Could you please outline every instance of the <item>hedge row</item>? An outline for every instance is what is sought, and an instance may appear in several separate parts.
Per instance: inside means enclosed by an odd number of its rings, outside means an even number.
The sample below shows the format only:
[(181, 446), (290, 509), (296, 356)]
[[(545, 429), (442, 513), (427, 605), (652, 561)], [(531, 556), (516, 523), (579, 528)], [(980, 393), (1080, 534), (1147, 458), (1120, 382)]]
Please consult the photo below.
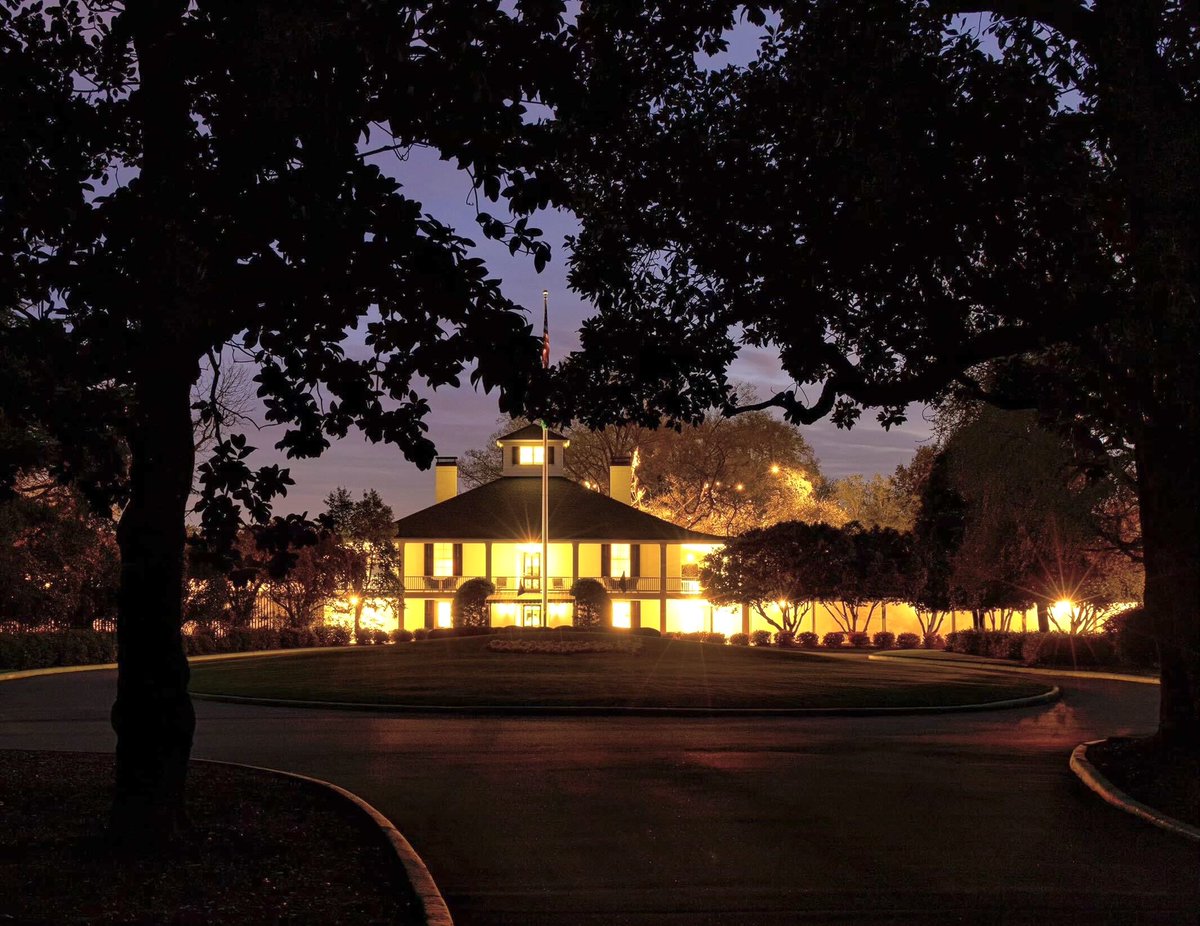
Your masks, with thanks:
[(1114, 666), (1122, 664), (1111, 634), (1098, 633), (1073, 635), (1059, 632), (1025, 632), (964, 630), (951, 633), (947, 639), (947, 648), (950, 652), (1016, 661), (1027, 666)]
[(62, 630), (64, 631), (0, 633), (0, 669), (15, 670), (109, 663), (116, 660), (116, 636), (112, 633), (104, 633), (88, 630)]

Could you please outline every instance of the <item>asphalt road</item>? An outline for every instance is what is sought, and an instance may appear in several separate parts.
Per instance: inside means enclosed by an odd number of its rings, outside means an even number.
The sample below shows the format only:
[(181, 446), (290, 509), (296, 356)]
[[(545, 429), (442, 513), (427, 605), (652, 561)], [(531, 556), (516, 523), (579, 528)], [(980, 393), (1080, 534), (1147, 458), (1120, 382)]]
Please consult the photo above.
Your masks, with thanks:
[[(1065, 678), (1063, 701), (1050, 706), (992, 713), (843, 719), (467, 718), (296, 710), (201, 702), (195, 755), (292, 770), (331, 780), (360, 794), (391, 818), (424, 857), (460, 926), (479, 924), (597, 924), (972, 923), (1200, 923), (1200, 849), (1107, 806), (1080, 785), (1067, 767), (1068, 751), (1080, 741), (1153, 729), (1157, 687)], [(92, 672), (0, 683), (0, 748), (107, 750), (114, 745), (106, 714), (116, 685), (113, 672)]]

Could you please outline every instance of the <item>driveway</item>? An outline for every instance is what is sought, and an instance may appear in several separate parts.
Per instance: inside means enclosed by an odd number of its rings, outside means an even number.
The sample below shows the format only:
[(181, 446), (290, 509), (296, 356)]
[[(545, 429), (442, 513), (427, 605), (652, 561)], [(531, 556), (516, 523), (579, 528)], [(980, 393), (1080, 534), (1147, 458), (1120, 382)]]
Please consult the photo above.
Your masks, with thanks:
[[(1158, 691), (1153, 686), (1063, 678), (1063, 701), (1046, 707), (975, 714), (841, 719), (477, 718), (312, 711), (200, 702), (195, 755), (292, 770), (331, 780), (360, 794), (391, 818), (425, 859), (460, 924), (551, 924), (1016, 923), (1197, 923), (1200, 909), (1200, 850), (1108, 806), (1078, 784), (1066, 765), (1070, 748), (1087, 739), (1153, 730)], [(113, 672), (91, 672), (0, 683), (0, 748), (107, 750), (114, 745), (106, 714), (116, 686)]]

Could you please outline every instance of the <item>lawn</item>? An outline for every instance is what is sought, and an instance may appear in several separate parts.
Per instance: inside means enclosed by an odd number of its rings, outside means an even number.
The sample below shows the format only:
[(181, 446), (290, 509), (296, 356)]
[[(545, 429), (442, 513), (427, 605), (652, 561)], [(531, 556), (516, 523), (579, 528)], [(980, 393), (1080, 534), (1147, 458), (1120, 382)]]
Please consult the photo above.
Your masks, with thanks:
[[(735, 647), (642, 637), (640, 652), (561, 655), (532, 655), (487, 652), (485, 636), (213, 662), (194, 665), (191, 689), (194, 693), (299, 700), (423, 706), (476, 706), (758, 708), (907, 707), (976, 703), (1044, 693), (1048, 686), (1025, 678), (983, 671), (976, 667), (930, 671), (918, 665), (828, 657), (796, 651)], [(556, 633), (552, 639), (571, 639), (579, 635)]]

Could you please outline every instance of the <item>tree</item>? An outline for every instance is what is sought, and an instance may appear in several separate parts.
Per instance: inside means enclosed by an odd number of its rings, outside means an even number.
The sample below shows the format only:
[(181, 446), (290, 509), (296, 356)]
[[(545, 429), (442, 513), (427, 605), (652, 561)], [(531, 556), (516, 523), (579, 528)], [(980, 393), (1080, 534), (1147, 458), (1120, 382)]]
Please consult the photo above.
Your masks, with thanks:
[[(0, 24), (5, 86), (0, 165), (0, 291), (4, 293), (3, 353), (37, 356), (46, 372), (16, 371), (25, 391), (0, 398), (12, 429), (37, 428), (63, 450), (56, 476), (125, 502), (117, 534), (121, 555), (118, 694), (112, 717), (117, 736), (117, 770), (111, 830), (129, 848), (169, 839), (178, 824), (194, 724), (180, 630), (185, 514), (194, 477), (193, 385), (206, 358), (216, 379), (230, 350), (251, 361), (268, 422), (285, 426), (278, 446), (294, 457), (315, 456), (354, 426), (426, 467), (435, 453), (422, 425), (429, 406), (415, 386), (457, 386), (461, 377), (500, 394), (502, 410), (518, 410), (538, 369), (538, 342), (521, 310), (505, 298), (466, 238), (426, 212), (379, 164), (416, 146), (430, 146), (465, 171), (484, 200), (506, 202), (508, 220), (479, 211), (480, 231), (543, 264), (549, 251), (524, 216), (547, 202), (551, 187), (539, 167), (544, 129), (525, 101), (555, 104), (564, 66), (561, 11), (553, 4), (522, 4), (512, 14), (492, 4), (362, 2), (243, 4), (136, 0), (114, 5), (65, 0), (60, 4), (16, 3)], [(199, 474), (201, 527), (214, 546), (230, 548), (244, 523), (267, 527), (270, 500), (286, 491), (291, 477), (278, 467), (250, 468), (248, 442), (221, 429)], [(116, 435), (129, 468), (71, 465)], [(223, 426), (220, 402), (200, 402), (199, 419)], [(347, 343), (347, 332), (365, 322), (364, 349)], [(274, 545), (293, 525), (261, 531), (263, 541)]]
[(831, 552), (843, 541), (842, 531), (828, 525), (791, 521), (745, 532), (705, 558), (701, 572), (701, 582), (711, 603), (718, 605), (747, 604), (778, 631), (793, 633), (798, 631), (802, 621), (810, 612), (814, 600), (824, 598), (827, 591), (828, 564)]
[[(750, 7), (747, 16), (761, 24), (766, 7), (781, 12), (751, 65), (708, 68), (697, 54), (662, 54), (645, 90), (613, 76), (617, 60), (632, 59), (663, 36), (684, 52), (719, 47), (711, 22), (735, 7), (710, 5), (708, 18), (687, 5), (647, 37), (620, 15), (584, 34), (581, 79), (591, 92), (621, 94), (608, 119), (564, 117), (561, 125), (583, 228), (574, 248), (571, 280), (600, 310), (581, 332), (582, 351), (563, 365), (564, 395), (588, 382), (589, 410), (573, 409), (588, 424), (668, 412), (684, 419), (713, 404), (733, 411), (726, 374), (738, 344), (775, 346), (795, 383), (812, 385), (812, 402), (794, 387), (749, 407), (779, 406), (791, 421), (853, 424), (864, 407), (876, 407), (885, 426), (901, 420), (905, 403), (930, 400), (957, 386), (998, 403), (1035, 408), (1109, 456), (1126, 447), (1135, 458), (1146, 575), (1145, 598), (1163, 655), (1159, 742), (1169, 748), (1200, 750), (1200, 406), (1200, 239), (1194, 217), (1200, 209), (1200, 48), (1196, 5), (1173, 0), (995, 0), (991, 2), (862, 0), (846, 3), (799, 0)], [(973, 375), (983, 364), (1009, 357), (1030, 389), (991, 391)]]
[(271, 578), (263, 587), (266, 597), (284, 611), (288, 626), (301, 628), (311, 626), (323, 605), (339, 592), (342, 578), (347, 574), (346, 561), (354, 557), (354, 552), (342, 546), (334, 535), (325, 534), (314, 542), (303, 546), (293, 553), (291, 564), (285, 574)]
[(455, 627), (486, 627), (490, 625), (489, 599), (496, 591), (494, 584), (486, 578), (476, 577), (463, 582), (456, 591), (453, 599), (452, 608), (453, 623)]
[(956, 609), (952, 583), (953, 558), (961, 545), (965, 527), (966, 503), (951, 483), (947, 455), (937, 452), (921, 489), (920, 500), (913, 527), (914, 577), (911, 601), (924, 633), (938, 633), (947, 615)]
[(92, 514), (77, 493), (61, 486), (25, 483), (18, 495), (0, 502), (0, 622), (21, 624), (33, 628), (91, 628), (96, 618), (111, 619), (115, 613), (119, 572), (118, 557), (112, 522)]
[(395, 539), (395, 520), (391, 509), (374, 489), (365, 491), (361, 500), (356, 502), (347, 490), (341, 487), (327, 495), (325, 520), (335, 534), (343, 552), (338, 561), (340, 572), (338, 579), (339, 591), (352, 610), (355, 639), (361, 630), (361, 616), (368, 601), (383, 601), (397, 615), (401, 613), (403, 600), (402, 549)]
[[(592, 429), (576, 425), (563, 430), (572, 443), (565, 457), (565, 475), (577, 482), (606, 494), (609, 487), (609, 467), (616, 457), (634, 457), (635, 506), (683, 527), (729, 536), (754, 527), (794, 519), (837, 522), (845, 519), (833, 504), (821, 497), (823, 481), (816, 457), (799, 429), (763, 412), (731, 419), (711, 412), (696, 424), (656, 427), (627, 424)], [(494, 447), (497, 439), (528, 421), (502, 419), (484, 446), (467, 451), (459, 469), (468, 485), (480, 485), (500, 477), (502, 464)], [(739, 391), (748, 396), (746, 386)]]
[(854, 521), (840, 529), (840, 542), (831, 545), (827, 556), (818, 566), (827, 572), (822, 597), (835, 620), (846, 633), (868, 632), (876, 610), (890, 602), (910, 600), (914, 578), (911, 536), (889, 528), (864, 528)]
[(612, 626), (612, 614), (609, 594), (603, 583), (595, 579), (587, 578), (579, 578), (573, 583), (570, 592), (575, 601), (574, 620), (575, 626), (584, 629), (604, 629)]

